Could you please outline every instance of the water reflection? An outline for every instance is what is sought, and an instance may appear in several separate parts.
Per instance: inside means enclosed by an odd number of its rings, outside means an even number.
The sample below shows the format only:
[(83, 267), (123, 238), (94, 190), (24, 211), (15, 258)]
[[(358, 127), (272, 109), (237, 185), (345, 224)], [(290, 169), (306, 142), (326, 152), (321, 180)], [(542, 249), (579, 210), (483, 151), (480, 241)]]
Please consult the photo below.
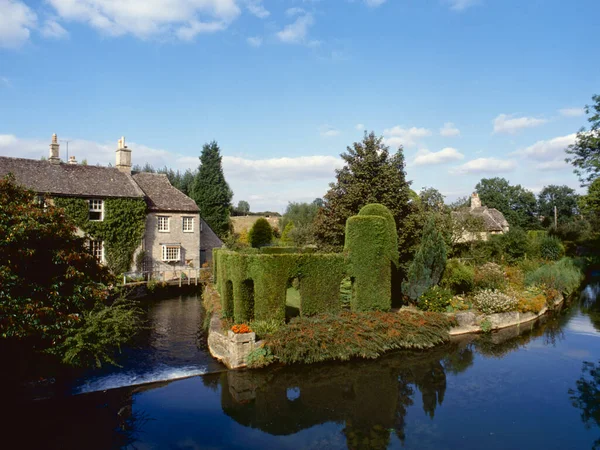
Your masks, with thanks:
[[(573, 406), (581, 410), (581, 419), (588, 429), (595, 425), (600, 427), (600, 363), (584, 362), (582, 369), (582, 375), (576, 383), (576, 389), (570, 389), (569, 392)], [(592, 448), (595, 450), (600, 449), (600, 437), (594, 443)]]

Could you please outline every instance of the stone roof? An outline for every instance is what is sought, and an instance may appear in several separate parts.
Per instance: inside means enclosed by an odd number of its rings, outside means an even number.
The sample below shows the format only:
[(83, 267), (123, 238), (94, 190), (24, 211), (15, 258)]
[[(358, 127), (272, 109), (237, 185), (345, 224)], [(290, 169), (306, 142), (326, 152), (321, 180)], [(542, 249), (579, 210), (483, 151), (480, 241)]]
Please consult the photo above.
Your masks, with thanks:
[(176, 188), (172, 186), (165, 174), (160, 174), (140, 172), (132, 175), (133, 179), (140, 187), (146, 196), (146, 202), (150, 211), (167, 211), (190, 212), (198, 213), (199, 209), (195, 202)]
[(144, 192), (137, 185), (130, 174), (111, 167), (104, 167), (89, 165), (69, 164), (63, 163), (55, 164), (45, 160), (37, 160), (20, 158), (4, 157), (0, 156), (0, 178), (10, 173), (14, 174), (17, 183), (39, 193), (47, 193), (57, 195), (85, 197), (99, 197), (104, 198), (109, 197), (140, 198), (144, 196)]
[(489, 208), (485, 206), (481, 206), (479, 207), (466, 207), (459, 210), (456, 214), (469, 214), (482, 219), (487, 231), (489, 232), (498, 231), (503, 231), (510, 226), (501, 212), (494, 208)]
[(223, 242), (221, 240), (205, 221), (201, 218), (200, 246), (201, 250), (210, 251), (215, 248), (219, 248), (223, 246)]

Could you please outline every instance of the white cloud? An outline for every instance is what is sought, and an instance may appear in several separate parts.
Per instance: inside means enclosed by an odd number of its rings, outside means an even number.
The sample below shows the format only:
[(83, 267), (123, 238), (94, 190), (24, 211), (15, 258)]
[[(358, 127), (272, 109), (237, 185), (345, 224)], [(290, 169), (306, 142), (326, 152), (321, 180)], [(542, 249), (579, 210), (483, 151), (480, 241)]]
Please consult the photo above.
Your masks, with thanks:
[(523, 129), (539, 126), (546, 123), (548, 120), (531, 117), (513, 117), (510, 115), (504, 114), (500, 114), (493, 120), (494, 128), (494, 133), (499, 133), (514, 134)]
[(514, 160), (505, 160), (494, 158), (479, 158), (470, 161), (460, 166), (454, 168), (449, 172), (459, 174), (477, 174), (492, 173), (490, 174), (498, 173), (509, 172), (515, 169), (517, 165)]
[(380, 6), (388, 0), (364, 0), (365, 4), (370, 7), (378, 7)]
[(264, 18), (269, 17), (270, 13), (264, 6), (262, 0), (247, 0), (247, 8), (250, 12), (252, 14), (259, 18)]
[(306, 12), (303, 8), (295, 7), (291, 7), (293, 8), (288, 8), (286, 11), (286, 15), (290, 17), (292, 17), (296, 15), (304, 14)]
[(547, 140), (541, 140), (526, 148), (515, 152), (517, 154), (521, 154), (531, 159), (539, 161), (548, 161), (556, 159), (560, 157), (565, 158), (565, 149), (570, 145), (574, 143), (576, 139), (576, 134), (574, 133), (564, 136), (562, 136)]
[(401, 145), (407, 147), (414, 147), (420, 139), (432, 135), (431, 130), (424, 128), (410, 127), (412, 128), (405, 128), (398, 126), (388, 129), (384, 129), (384, 143), (389, 146), (394, 147), (398, 147)]
[(585, 112), (584, 108), (564, 108), (559, 110), (559, 112), (562, 116), (567, 117), (578, 117), (582, 116), (586, 113)]
[(40, 29), (40, 33), (45, 37), (49, 38), (60, 39), (66, 37), (68, 33), (59, 23), (52, 19), (45, 20), (44, 26)]
[(18, 0), (0, 0), (0, 48), (18, 48), (28, 40), (30, 36), (30, 31), (36, 26), (37, 18), (36, 14), (24, 3)]
[(567, 169), (572, 171), (572, 167), (570, 164), (566, 163), (564, 159), (557, 159), (553, 160), (542, 162), (536, 165), (536, 169), (543, 171), (561, 171)]
[(173, 34), (182, 39), (190, 39), (199, 33), (214, 32), (224, 29), (242, 13), (235, 0), (161, 0), (139, 1), (91, 0), (47, 0), (55, 9), (61, 19), (85, 23), (105, 34), (116, 36), (127, 34), (132, 34), (137, 37), (145, 38), (156, 35)]
[(450, 122), (448, 122), (444, 124), (444, 125), (440, 130), (440, 135), (446, 137), (451, 137), (458, 136), (460, 135), (460, 131), (459, 129), (455, 127), (454, 123)]
[(324, 125), (319, 128), (320, 135), (323, 137), (334, 137), (340, 135), (340, 130), (328, 125)]
[(259, 37), (248, 37), (246, 40), (248, 44), (252, 46), (252, 47), (256, 47), (256, 48), (261, 46), (263, 42), (263, 39)]
[(15, 135), (0, 134), (0, 149), (2, 149), (8, 147), (15, 146), (17, 143), (17, 139)]
[(479, 3), (479, 0), (446, 0), (448, 1), (446, 2), (450, 4), (450, 9), (454, 10), (455, 11), (462, 11), (466, 9)]
[(12, 87), (12, 84), (9, 78), (8, 77), (0, 76), (0, 86), (3, 86), (8, 88)]
[(283, 30), (279, 31), (276, 35), (281, 42), (288, 43), (297, 44), (306, 42), (308, 30), (314, 23), (314, 17), (310, 14), (306, 14), (298, 17), (295, 22), (292, 23), (285, 26)]
[(437, 152), (431, 152), (425, 149), (419, 150), (416, 155), (413, 163), (417, 166), (424, 165), (435, 165), (463, 159), (464, 155), (457, 150), (451, 147), (447, 147)]
[(355, 129), (359, 131), (363, 131), (365, 130), (364, 125), (365, 124), (360, 123), (355, 126)]
[(306, 156), (290, 158), (286, 157), (282, 158), (262, 159), (254, 160), (230, 156), (223, 156), (223, 167), (227, 178), (241, 178), (245, 180), (260, 180), (273, 182), (282, 181), (301, 181), (309, 179), (332, 179), (335, 175), (335, 169), (339, 169), (343, 167), (343, 160), (332, 156)]

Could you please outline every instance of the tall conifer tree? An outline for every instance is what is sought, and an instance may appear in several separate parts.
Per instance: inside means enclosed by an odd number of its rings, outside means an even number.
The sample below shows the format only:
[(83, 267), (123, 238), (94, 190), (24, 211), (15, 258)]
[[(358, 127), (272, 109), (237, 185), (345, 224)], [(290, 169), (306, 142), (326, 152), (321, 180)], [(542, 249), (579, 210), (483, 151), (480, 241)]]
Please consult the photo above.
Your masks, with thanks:
[(222, 238), (229, 232), (229, 221), (231, 201), (233, 194), (228, 184), (225, 179), (222, 167), (222, 158), (219, 147), (216, 141), (212, 142), (203, 146), (202, 152), (200, 158), (200, 165), (194, 180), (189, 194), (192, 199), (194, 199), (200, 209), (200, 215), (217, 235)]

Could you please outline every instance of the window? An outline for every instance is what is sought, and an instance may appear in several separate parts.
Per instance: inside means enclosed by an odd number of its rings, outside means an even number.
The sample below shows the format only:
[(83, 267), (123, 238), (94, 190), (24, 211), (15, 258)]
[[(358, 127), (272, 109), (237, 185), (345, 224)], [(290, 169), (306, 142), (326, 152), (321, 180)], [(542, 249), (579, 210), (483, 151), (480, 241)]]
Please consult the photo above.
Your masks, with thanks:
[(103, 221), (103, 200), (91, 199), (89, 202), (89, 221)]
[(194, 230), (194, 218), (192, 217), (183, 217), (183, 232), (193, 232)]
[(169, 230), (169, 217), (167, 216), (159, 216), (157, 217), (158, 221), (158, 231), (161, 232), (168, 232)]
[(181, 249), (180, 245), (162, 245), (162, 260), (166, 262), (176, 262), (180, 261), (181, 254), (180, 249)]
[(104, 252), (103, 241), (91, 240), (89, 242), (89, 248), (91, 253), (96, 259), (101, 264), (104, 260), (103, 256)]
[(41, 195), (37, 195), (34, 201), (37, 207), (44, 209), (47, 209), (47, 205), (46, 201), (45, 196)]

